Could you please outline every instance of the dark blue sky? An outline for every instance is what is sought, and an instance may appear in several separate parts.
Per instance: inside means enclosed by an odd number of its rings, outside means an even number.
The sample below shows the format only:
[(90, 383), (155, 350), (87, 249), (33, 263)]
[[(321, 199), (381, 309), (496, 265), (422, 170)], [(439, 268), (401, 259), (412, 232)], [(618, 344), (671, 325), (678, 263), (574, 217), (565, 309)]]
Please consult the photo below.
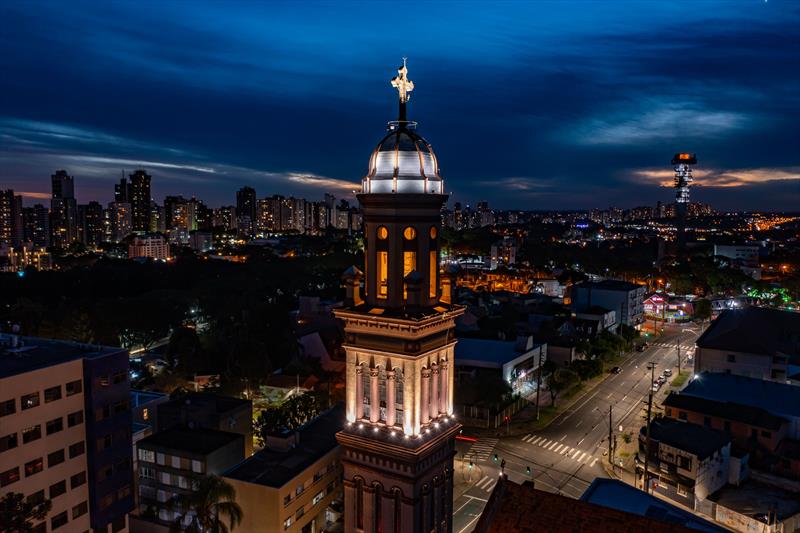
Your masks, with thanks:
[(365, 172), (370, 152), (396, 114), (396, 94), (388, 84), (403, 56), (409, 56), (409, 77), (416, 83), (409, 112), (437, 153), (446, 185), (457, 202), (488, 201), (496, 207), (534, 209), (648, 205), (672, 200), (672, 191), (659, 185), (671, 181), (670, 158), (677, 151), (697, 151), (699, 162), (693, 198), (726, 209), (800, 209), (800, 3), (777, 0), (646, 2), (383, 3), (377, 2), (26, 2), (13, 0), (0, 3), (0, 187), (25, 192), (29, 202), (49, 190), (49, 174), (63, 167), (75, 176), (79, 201), (109, 201), (121, 171), (143, 165), (153, 176), (153, 195), (159, 201), (167, 194), (197, 195), (213, 206), (233, 203), (236, 188), (248, 184), (262, 196), (280, 193), (320, 199), (325, 191), (347, 196)]

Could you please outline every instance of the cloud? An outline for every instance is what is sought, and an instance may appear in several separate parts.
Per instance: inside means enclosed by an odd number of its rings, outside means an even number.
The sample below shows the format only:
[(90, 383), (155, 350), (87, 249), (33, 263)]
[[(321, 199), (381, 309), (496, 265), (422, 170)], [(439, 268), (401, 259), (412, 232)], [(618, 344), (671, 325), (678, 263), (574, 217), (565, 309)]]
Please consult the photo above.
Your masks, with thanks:
[(541, 179), (531, 177), (517, 176), (515, 177), (507, 177), (491, 180), (485, 180), (477, 182), (479, 186), (492, 187), (514, 192), (542, 194), (546, 193), (546, 189), (552, 188), (552, 183)]
[[(697, 169), (693, 170), (694, 187), (725, 188), (743, 187), (773, 182), (800, 181), (800, 167), (789, 167), (785, 168), (724, 169)], [(674, 171), (667, 169), (641, 169), (633, 171), (632, 180), (638, 181), (642, 179), (652, 184), (656, 184), (662, 187), (673, 187)]]
[(573, 143), (590, 146), (609, 145), (647, 145), (655, 142), (676, 139), (716, 138), (723, 134), (735, 132), (751, 125), (754, 121), (754, 117), (745, 113), (734, 111), (706, 109), (698, 105), (690, 103), (670, 102), (657, 103), (646, 100), (631, 107), (584, 120), (566, 127), (559, 135)]
[(23, 191), (15, 191), (15, 194), (22, 196), (23, 198), (40, 199), (44, 200), (46, 199), (50, 199), (51, 195), (48, 193), (39, 192)]

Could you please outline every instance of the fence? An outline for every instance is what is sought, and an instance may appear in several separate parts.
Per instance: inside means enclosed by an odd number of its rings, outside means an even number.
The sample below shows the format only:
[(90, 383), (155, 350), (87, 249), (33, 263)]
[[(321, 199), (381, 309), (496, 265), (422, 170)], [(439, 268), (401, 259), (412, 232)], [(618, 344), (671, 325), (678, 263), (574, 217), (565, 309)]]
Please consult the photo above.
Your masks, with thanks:
[(463, 424), (469, 426), (498, 429), (505, 421), (506, 417), (511, 417), (531, 403), (523, 397), (518, 397), (512, 402), (499, 410), (492, 408), (470, 405), (461, 405), (459, 409), (461, 417), (459, 421)]

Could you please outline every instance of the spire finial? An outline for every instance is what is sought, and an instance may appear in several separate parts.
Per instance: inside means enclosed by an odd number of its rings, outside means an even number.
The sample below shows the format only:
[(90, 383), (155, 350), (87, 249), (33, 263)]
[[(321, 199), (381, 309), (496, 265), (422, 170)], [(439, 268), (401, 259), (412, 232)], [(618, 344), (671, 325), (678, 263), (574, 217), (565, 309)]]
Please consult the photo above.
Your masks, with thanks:
[(399, 97), (399, 107), (400, 105), (399, 118), (399, 122), (406, 122), (406, 104), (410, 98), (409, 94), (414, 88), (413, 82), (407, 78), (408, 69), (407, 68), (407, 58), (403, 56), (403, 66), (397, 70), (398, 75), (391, 79), (391, 85), (397, 89)]

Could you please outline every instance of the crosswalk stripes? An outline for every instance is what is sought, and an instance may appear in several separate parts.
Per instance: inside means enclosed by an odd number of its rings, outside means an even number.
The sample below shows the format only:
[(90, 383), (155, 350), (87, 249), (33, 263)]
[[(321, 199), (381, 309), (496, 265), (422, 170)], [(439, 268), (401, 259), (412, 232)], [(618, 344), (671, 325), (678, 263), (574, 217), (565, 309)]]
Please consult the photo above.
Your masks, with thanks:
[(474, 457), (476, 461), (488, 460), (495, 446), (499, 440), (495, 438), (488, 438), (484, 439), (480, 439), (474, 443), (472, 445), (467, 452), (467, 457)]
[(490, 476), (485, 476), (479, 480), (475, 485), (476, 487), (485, 491), (486, 492), (491, 492), (497, 482), (498, 477)]
[[(582, 464), (588, 464), (593, 467), (599, 459), (594, 457), (588, 453), (576, 448), (563, 444), (558, 441), (547, 439), (543, 437), (527, 434), (520, 439), (525, 443), (535, 445), (552, 452), (557, 453), (567, 458)], [(486, 481), (487, 486), (490, 483)], [(497, 439), (493, 439), (496, 443)]]

